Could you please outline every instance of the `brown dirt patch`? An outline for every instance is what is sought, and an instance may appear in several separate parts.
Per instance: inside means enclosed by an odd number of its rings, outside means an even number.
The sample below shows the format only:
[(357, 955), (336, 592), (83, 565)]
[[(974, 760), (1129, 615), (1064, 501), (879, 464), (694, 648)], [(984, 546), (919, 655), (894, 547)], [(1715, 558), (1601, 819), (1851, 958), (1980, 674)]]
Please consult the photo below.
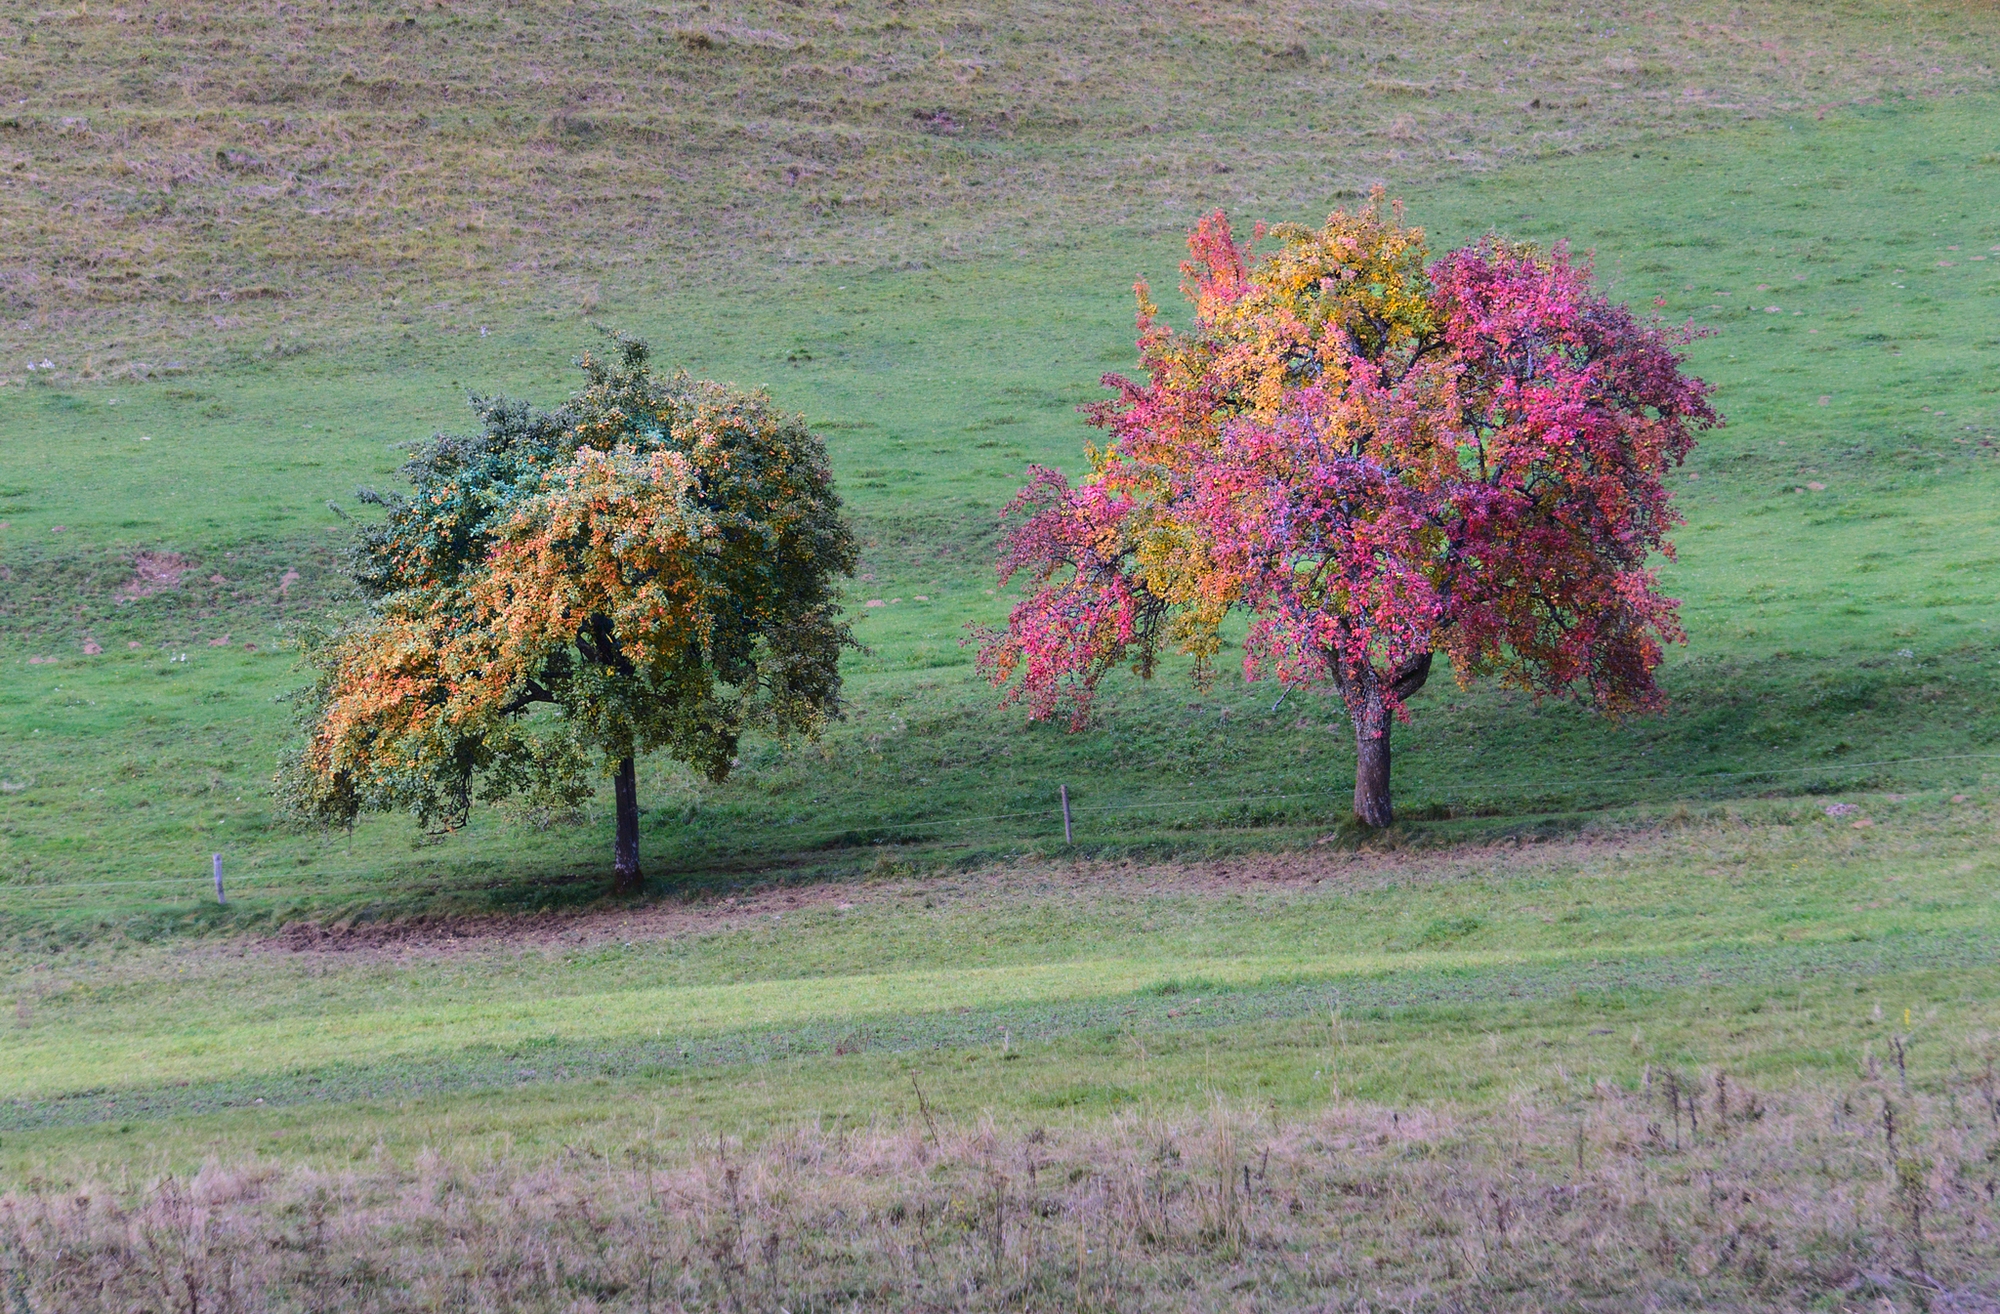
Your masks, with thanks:
[(851, 908), (881, 899), (882, 886), (830, 885), (750, 892), (689, 903), (664, 901), (628, 907), (531, 914), (438, 915), (378, 922), (293, 922), (255, 945), (266, 951), (394, 958), (560, 949), (661, 939), (733, 929), (757, 920), (792, 912)]
[(133, 575), (120, 589), (117, 596), (124, 601), (140, 599), (179, 587), (183, 576), (194, 567), (189, 559), (175, 553), (146, 551), (135, 554), (132, 559)]
[(925, 899), (935, 904), (1137, 898), (1165, 894), (1219, 897), (1278, 892), (1340, 894), (1397, 885), (1436, 882), (1559, 862), (1660, 840), (1658, 832), (1608, 838), (1592, 837), (1522, 845), (1511, 841), (1442, 851), (1361, 853), (1318, 849), (1173, 863), (1126, 861), (1016, 864), (969, 873), (755, 888), (687, 901), (666, 900), (624, 907), (518, 914), (439, 915), (380, 921), (293, 922), (253, 944), (255, 950), (288, 954), (358, 955), (381, 959), (560, 950), (732, 931), (795, 913), (842, 912)]

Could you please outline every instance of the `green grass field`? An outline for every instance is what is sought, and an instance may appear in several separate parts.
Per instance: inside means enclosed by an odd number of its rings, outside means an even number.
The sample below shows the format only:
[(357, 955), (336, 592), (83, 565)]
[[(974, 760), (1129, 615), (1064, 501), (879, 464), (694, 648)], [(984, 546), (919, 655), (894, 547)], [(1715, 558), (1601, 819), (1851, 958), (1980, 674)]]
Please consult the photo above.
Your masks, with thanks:
[[(1444, 243), (1492, 228), (1589, 245), (1613, 289), (1716, 327), (1693, 355), (1731, 419), (1699, 452), (1677, 491), (1688, 522), (1667, 582), (1685, 602), (1692, 642), (1673, 659), (1669, 716), (1621, 725), (1479, 689), (1431, 691), (1397, 749), (1400, 798), (1419, 828), (1490, 814), (1531, 826), (1546, 814), (1714, 797), (1978, 780), (1992, 746), (1990, 642), (1996, 595), (1982, 580), (2000, 551), (1986, 513), (1995, 479), (1998, 258), (1988, 100), (1950, 100), (1773, 124), (1609, 164), (1616, 185), (1590, 192), (1600, 156), (1437, 188), (1409, 199)], [(671, 885), (756, 872), (808, 875), (885, 861), (972, 862), (1049, 847), (1056, 784), (1070, 786), (1086, 851), (1128, 853), (1318, 837), (1337, 821), (1351, 760), (1334, 712), (1226, 681), (1202, 696), (1178, 676), (1113, 690), (1097, 729), (1075, 738), (995, 710), (960, 643), (966, 625), (1004, 614), (989, 577), (993, 519), (1030, 459), (1074, 466), (1084, 431), (1073, 411), (1129, 353), (1129, 278), (1172, 279), (1173, 246), (1103, 240), (1055, 256), (807, 282), (779, 304), (631, 310), (617, 320), (705, 374), (767, 384), (823, 425), (869, 551), (849, 601), (868, 652), (851, 661), (852, 716), (820, 746), (753, 747), (732, 783), (714, 789), (660, 765), (644, 783), (652, 872)], [(222, 850), (241, 891), (233, 918), (255, 919), (465, 894), (473, 901), (539, 897), (549, 878), (594, 872), (607, 845), (602, 817), (543, 831), (491, 815), (445, 846), (412, 852), (413, 828), (393, 819), (332, 840), (274, 833), (262, 785), (286, 721), (272, 699), (295, 682), (283, 626), (331, 604), (341, 522), (325, 503), (395, 480), (396, 442), (456, 423), (467, 387), (559, 399), (586, 329), (518, 329), (414, 354), (248, 367), (194, 387), (26, 388), (0, 398), (10, 434), (5, 597), (9, 644), (8, 885), (0, 897), (11, 926), (160, 916), (203, 895), (207, 852)], [(128, 599), (136, 549), (197, 562), (181, 588)], [(1692, 200), (1696, 238), (1671, 218)]]
[[(902, 1209), (942, 1219), (1047, 1136), (1077, 1167), (1043, 1214), (993, 1212), (994, 1271), (951, 1299), (880, 1274), (813, 1291), (819, 1306), (1168, 1307), (1168, 1291), (1218, 1309), (1255, 1289), (1272, 1309), (1367, 1298), (1369, 1275), (1410, 1307), (1596, 1307), (1677, 1281), (1732, 1309), (1989, 1299), (2000, 953), (1992, 840), (2000, 797), (2000, 528), (2000, 32), (1988, 7), (1770, 6), (1752, 12), (1465, 9), (1448, 39), (1418, 10), (1117, 13), (1089, 34), (1070, 14), (789, 9), (653, 16), (670, 41), (605, 54), (588, 133), (575, 69), (505, 133), (489, 91), (454, 125), (437, 87), (513, 64), (533, 24), (601, 39), (611, 11), (421, 11), (422, 58), (386, 8), (248, 27), (222, 9), (118, 32), (97, 12), (36, 26), (0, 65), (44, 127), (100, 93), (111, 103), (53, 166), (25, 145), (39, 188), (77, 197), (83, 221), (28, 244), (156, 240), (178, 277), (300, 282), (281, 298), (200, 310), (172, 288), (16, 279), (0, 422), (0, 1000), (0, 1201), (83, 1188), (137, 1200), (162, 1174), (267, 1173), (274, 1220), (331, 1189), (354, 1216), (449, 1171), (548, 1174), (617, 1196), (614, 1162), (699, 1162), (678, 1308), (777, 1306), (848, 1261), (766, 1261), (760, 1297), (714, 1230), (722, 1162), (792, 1183), (763, 1218), (873, 1263), (911, 1243), (851, 1239), (826, 1211)], [(1729, 419), (1676, 478), (1679, 560), (1663, 569), (1691, 635), (1667, 667), (1668, 713), (1621, 724), (1482, 686), (1433, 681), (1396, 739), (1397, 830), (1364, 836), (1347, 821), (1353, 743), (1335, 705), (1236, 681), (1114, 680), (1091, 729), (1075, 736), (997, 709), (960, 640), (1009, 605), (992, 578), (995, 517), (1031, 460), (1076, 470), (1099, 374), (1132, 365), (1131, 281), (1171, 287), (1188, 216), (1221, 202), (1239, 219), (1310, 219), (1372, 178), (1389, 177), (1440, 250), (1490, 231), (1587, 248), (1612, 294), (1715, 329), (1690, 352)], [(864, 542), (845, 720), (817, 744), (750, 742), (726, 785), (642, 762), (646, 898), (609, 904), (610, 800), (567, 817), (488, 809), (443, 842), (394, 817), (328, 836), (279, 829), (267, 793), (296, 672), (287, 628), (351, 603), (337, 569), (358, 486), (393, 487), (402, 442), (465, 424), (467, 391), (560, 400), (589, 318), (648, 337), (659, 359), (769, 392), (816, 423)], [(1077, 1219), (1144, 1148), (1234, 1138), (1230, 1152), (1353, 1177), (1305, 1212), (1203, 1216), (1185, 1266), (1119, 1287), (1040, 1276), (1034, 1218)], [(440, 135), (404, 177), (448, 228), (477, 176), (512, 235), (486, 256), (422, 242), (383, 193), (330, 187), (350, 239), (316, 277), (293, 246), (304, 190), (253, 196), (226, 155), (272, 103), (318, 134), (332, 180), (391, 156), (414, 114)], [(1600, 1156), (1634, 1270), (1571, 1259), (1469, 1259), (1477, 1205), (1413, 1167), (1466, 1155), (1468, 1179), (1529, 1201), (1570, 1157)], [(78, 179), (164, 142), (219, 165), (185, 183), (186, 212), (118, 210)], [(817, 108), (747, 72), (781, 38), (891, 74)], [(775, 196), (786, 160), (811, 155), (788, 114), (858, 143), (819, 184), (877, 197), (867, 215)], [(736, 115), (732, 147), (645, 143), (638, 88), (657, 75), (680, 89), (679, 115)], [(1662, 1077), (1760, 1091), (1773, 1116), (1721, 1112), (1705, 1132), (1662, 1129)], [(630, 200), (680, 170), (689, 187), (640, 226), (552, 219), (580, 176)], [(288, 102), (256, 98), (318, 41), (388, 90), (373, 109), (315, 71)], [(630, 1278), (590, 1295), (555, 1280), (493, 1308), (639, 1307)], [(1717, 1204), (1716, 1174), (1769, 1182), (1755, 1226)], [(1380, 1116), (1433, 1129), (1352, 1141), (1352, 1162), (1311, 1157)], [(1108, 1247), (1151, 1275), (1143, 1202)], [(1808, 1226), (1804, 1200), (1853, 1188), (1852, 1219)], [(309, 1307), (394, 1309), (384, 1278)], [(980, 1269), (986, 1215), (961, 1212), (962, 1276)], [(716, 214), (697, 243), (650, 249), (685, 213)], [(1315, 128), (1316, 98), (1362, 77), (1366, 94)], [(1719, 1255), (1732, 1234), (1772, 1237), (1763, 1268)], [(31, 1244), (0, 1239), (0, 1277), (34, 1271)], [(539, 251), (553, 271), (529, 290), (502, 277)], [(1074, 124), (1046, 70), (1076, 65)], [(1141, 160), (1131, 134), (1156, 115), (1172, 125)], [(236, 239), (190, 213), (243, 206)], [(1218, 86), (1205, 118), (1169, 91)], [(215, 905), (208, 857), (222, 853), (231, 897)], [(1414, 1203), (1361, 1222), (1371, 1191)], [(1903, 1109), (1903, 1148), (1882, 1139), (1883, 1108)], [(1076, 844), (1064, 846), (1057, 787), (1073, 800)], [(170, 348), (189, 368), (130, 370)], [(1930, 1218), (1929, 1259), (1900, 1247)]]
[[(296, 942), (243, 953), (223, 941), (24, 963), (15, 986), (25, 1003), (0, 1097), (18, 1102), (0, 1121), (58, 1126), (123, 1118), (129, 1108), (208, 1114), (234, 1103), (320, 1104), (323, 1087), (383, 1097), (519, 1083), (521, 1069), (709, 1085), (711, 1074), (759, 1057), (966, 1050), (968, 1063), (1009, 1033), (1034, 1061), (938, 1096), (953, 1111), (1045, 1108), (1047, 1081), (1113, 1098), (1183, 1099), (1202, 1083), (1166, 1058), (1139, 1091), (1064, 1056), (1070, 1045), (1161, 1031), (1160, 1046), (1246, 1021), (1322, 1026), (1333, 1007), (1384, 1023), (1411, 1005), (1438, 1005), (1429, 1025), (1384, 1035), (1396, 1058), (1355, 1063), (1340, 1084), (1363, 1098), (1470, 1097), (1507, 1083), (1461, 1066), (1453, 1046), (1495, 1028), (1565, 1035), (1608, 1018), (1631, 1023), (1574, 1058), (1630, 1081), (1645, 1060), (1726, 1064), (1758, 1078), (1800, 1067), (1836, 1073), (1854, 1065), (1876, 1003), (1925, 1017), (1927, 1066), (1994, 1019), (1992, 818), (1984, 807), (1927, 797), (1872, 808), (1864, 832), (1808, 806), (1733, 808), (1657, 833), (1328, 864), (1239, 859), (1236, 869), (1009, 867), (993, 874), (769, 894), (660, 919), (641, 908), (576, 923), (531, 920), (508, 936), (351, 938), (304, 953)], [(1778, 988), (1843, 995), (1821, 1034), (1725, 1041), (1713, 1019), (1680, 1017), (1690, 980), (1707, 978), (1755, 1011)], [(806, 1065), (777, 1102), (787, 1118), (834, 1111), (851, 1118), (896, 1097), (904, 1060)], [(1312, 1101), (1308, 1052), (1288, 1061), (1231, 1044), (1226, 1070), (1205, 1078), (1234, 1097), (1281, 1093), (1287, 1106)], [(726, 1082), (709, 1107), (731, 1134), (757, 1132)], [(1858, 1000), (1849, 980), (1881, 976)]]

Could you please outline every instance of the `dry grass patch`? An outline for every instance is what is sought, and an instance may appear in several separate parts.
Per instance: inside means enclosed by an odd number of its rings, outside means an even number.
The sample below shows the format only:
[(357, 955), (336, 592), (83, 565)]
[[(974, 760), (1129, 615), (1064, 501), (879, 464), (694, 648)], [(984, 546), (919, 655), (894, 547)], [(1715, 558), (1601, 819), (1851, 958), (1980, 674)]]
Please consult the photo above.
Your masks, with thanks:
[(148, 374), (233, 344), (272, 357), (337, 346), (346, 332), (412, 323), (474, 333), (505, 306), (584, 314), (609, 301), (721, 276), (738, 285), (747, 265), (898, 264), (1058, 245), (1089, 224), (1178, 230), (1196, 209), (1220, 204), (1293, 219), (1318, 215), (1342, 189), (1412, 182), (1543, 154), (1640, 143), (1767, 114), (1890, 95), (1991, 88), (2000, 21), (1989, 5), (1829, 8), (1774, 0), (1663, 5), (1458, 3), (1101, 5), (838, 3), (471, 3), (387, 10), (371, 4), (192, 1), (170, 5), (86, 5), (0, 17), (0, 220), (12, 238), (0, 262), (0, 355), (53, 353), (57, 376)]
[(147, 1184), (35, 1181), (0, 1198), (0, 1278), (24, 1309), (594, 1310), (1059, 1308), (1140, 1310), (1263, 1307), (1458, 1309), (1654, 1308), (1993, 1309), (2000, 1118), (1991, 1070), (1910, 1094), (1891, 1070), (1848, 1085), (1774, 1096), (1717, 1074), (1653, 1070), (1634, 1092), (1603, 1084), (1570, 1108), (1515, 1102), (1482, 1111), (1335, 1105), (1299, 1122), (1219, 1105), (1205, 1116), (1134, 1115), (1070, 1133), (937, 1123), (921, 1100), (908, 1124), (851, 1130), (804, 1126), (749, 1150), (727, 1141), (670, 1150), (671, 1131), (641, 1145), (573, 1146), (553, 1162), (454, 1162), (427, 1151), (411, 1162), (313, 1168), (247, 1160)]

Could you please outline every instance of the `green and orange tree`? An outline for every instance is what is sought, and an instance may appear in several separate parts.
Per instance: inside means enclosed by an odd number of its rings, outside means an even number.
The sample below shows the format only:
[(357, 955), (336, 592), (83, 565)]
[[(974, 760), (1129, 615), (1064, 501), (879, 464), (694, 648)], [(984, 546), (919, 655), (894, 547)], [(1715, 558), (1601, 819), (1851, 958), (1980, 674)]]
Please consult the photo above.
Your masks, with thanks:
[(462, 826), (474, 801), (519, 796), (547, 805), (575, 805), (608, 773), (615, 795), (614, 887), (625, 892), (640, 886), (635, 757), (660, 750), (720, 781), (729, 772), (746, 729), (813, 736), (839, 711), (839, 653), (853, 642), (836, 609), (836, 579), (854, 570), (856, 543), (841, 514), (824, 448), (799, 416), (780, 411), (763, 395), (650, 371), (643, 343), (620, 338), (615, 360), (584, 356), (587, 385), (552, 413), (517, 402), (474, 399), (484, 427), (473, 437), (438, 435), (405, 468), (415, 488), (407, 497), (368, 495), (387, 515), (361, 531), (351, 569), (370, 607), (359, 620), (304, 638), (312, 682), (297, 695), (306, 741), (281, 762), (276, 791), (290, 816), (321, 824), (350, 824), (362, 811), (410, 811), (431, 830)]

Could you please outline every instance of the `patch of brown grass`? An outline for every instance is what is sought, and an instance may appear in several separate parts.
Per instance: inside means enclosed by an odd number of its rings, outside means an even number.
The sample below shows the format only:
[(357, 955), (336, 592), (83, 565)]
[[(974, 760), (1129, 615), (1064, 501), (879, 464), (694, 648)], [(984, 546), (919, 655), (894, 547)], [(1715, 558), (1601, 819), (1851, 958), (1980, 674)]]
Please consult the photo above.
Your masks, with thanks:
[(1791, 0), (1700, 0), (1648, 8), (1487, 0), (1359, 5), (1192, 3), (926, 5), (736, 0), (634, 7), (605, 0), (408, 7), (190, 0), (174, 4), (79, 5), (0, 18), (0, 220), (10, 237), (0, 261), (1, 356), (68, 344), (67, 376), (138, 374), (236, 342), (277, 355), (313, 348), (296, 330), (398, 332), (404, 323), (472, 333), (500, 306), (585, 314), (595, 303), (762, 267), (857, 263), (874, 266), (1046, 247), (1091, 224), (1179, 229), (1200, 208), (1249, 202), (1268, 217), (1316, 217), (1340, 191), (1406, 183), (1526, 157), (1651, 140), (1774, 112), (1799, 111), (1881, 94), (1991, 89), (2000, 13), (1985, 4), (1830, 8)]
[(132, 557), (133, 576), (119, 590), (117, 596), (123, 602), (151, 596), (178, 588), (184, 575), (194, 568), (191, 560), (178, 554), (161, 551), (140, 551)]
[(1632, 1308), (1996, 1310), (2000, 1125), (1991, 1073), (1913, 1096), (1892, 1077), (1777, 1097), (1717, 1075), (1653, 1071), (1638, 1092), (1601, 1085), (1579, 1106), (1558, 1109), (1517, 1102), (1479, 1113), (1337, 1105), (1298, 1123), (1219, 1106), (1204, 1116), (1130, 1116), (1078, 1132), (1013, 1134), (919, 1117), (902, 1127), (800, 1128), (749, 1151), (727, 1142), (669, 1156), (654, 1146), (572, 1147), (551, 1162), (450, 1162), (435, 1154), (338, 1171), (252, 1160), (132, 1186), (38, 1181), (0, 1197), (0, 1282), (28, 1311), (137, 1309), (492, 1310), (872, 1309)]

